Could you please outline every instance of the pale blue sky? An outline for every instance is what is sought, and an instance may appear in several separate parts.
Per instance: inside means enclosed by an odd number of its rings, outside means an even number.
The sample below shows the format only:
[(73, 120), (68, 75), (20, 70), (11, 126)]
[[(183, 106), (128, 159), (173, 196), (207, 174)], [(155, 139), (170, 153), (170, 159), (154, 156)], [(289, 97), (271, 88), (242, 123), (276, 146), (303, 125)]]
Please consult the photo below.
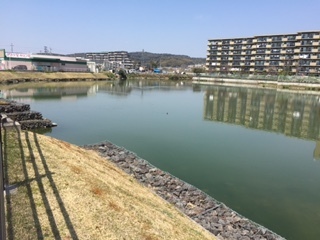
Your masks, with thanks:
[(167, 53), (188, 55), (192, 57), (205, 57), (208, 39), (220, 38), (243, 37), (272, 34), (291, 33), (302, 31), (320, 30), (320, 0), (270, 0), (266, 1), (248, 0), (164, 0), (160, 1), (146, 0), (57, 0), (53, 1), (39, 0), (1, 0), (0, 5), (0, 47), (10, 51), (12, 42), (14, 52), (38, 52), (48, 46), (53, 52), (66, 54), (67, 53), (97, 51), (115, 51), (122, 50), (131, 52), (144, 50), (155, 53)]

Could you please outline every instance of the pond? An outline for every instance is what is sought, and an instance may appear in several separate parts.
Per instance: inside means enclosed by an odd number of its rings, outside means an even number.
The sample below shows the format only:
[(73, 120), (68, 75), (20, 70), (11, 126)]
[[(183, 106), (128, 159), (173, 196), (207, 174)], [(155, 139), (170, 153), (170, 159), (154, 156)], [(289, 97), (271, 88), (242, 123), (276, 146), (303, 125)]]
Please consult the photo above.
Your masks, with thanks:
[(110, 82), (90, 83), (75, 83), (23, 84), (2, 88), (3, 97), (30, 104), (32, 109), (41, 112), (43, 116), (56, 122), (59, 126), (44, 134), (78, 145), (91, 144), (107, 140), (134, 152), (154, 165), (195, 186), (244, 216), (266, 227), (288, 239), (318, 239), (320, 233), (320, 161), (320, 94), (284, 91), (273, 89), (254, 88), (235, 86), (201, 86), (178, 82), (170, 84), (158, 81), (140, 81), (136, 80), (119, 84)]

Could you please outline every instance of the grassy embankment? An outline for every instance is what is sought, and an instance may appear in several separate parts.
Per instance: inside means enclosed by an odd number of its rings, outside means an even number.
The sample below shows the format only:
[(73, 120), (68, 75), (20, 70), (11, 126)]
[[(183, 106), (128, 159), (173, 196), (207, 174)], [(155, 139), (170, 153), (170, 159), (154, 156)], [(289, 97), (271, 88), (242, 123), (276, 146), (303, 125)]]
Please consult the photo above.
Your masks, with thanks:
[(149, 189), (142, 186), (133, 178), (120, 170), (110, 162), (103, 159), (95, 152), (85, 150), (77, 146), (52, 138), (30, 132), (13, 130), (5, 131), (3, 136), (4, 148), (5, 176), (10, 185), (15, 187), (10, 194), (6, 195), (7, 236), (11, 239), (144, 239), (150, 240), (157, 239), (216, 239), (212, 235), (155, 194)]
[[(38, 81), (63, 80), (73, 80), (77, 81), (82, 80), (104, 80), (102, 79), (110, 80), (114, 80), (118, 77), (114, 74), (109, 72), (97, 73), (86, 73), (54, 72), (26, 72), (4, 71), (0, 71), (0, 82), (6, 82), (12, 80), (17, 80), (13, 83), (23, 82), (27, 79), (29, 81)], [(140, 74), (127, 74), (128, 79), (146, 79), (155, 80), (153, 79), (169, 80), (176, 81), (174, 80), (185, 81), (192, 80), (192, 76), (184, 74), (153, 74), (144, 73)]]
[(0, 71), (0, 82), (4, 82), (10, 80), (22, 80), (27, 79), (33, 81), (31, 80), (43, 81), (59, 79), (64, 80), (62, 79), (69, 80), (88, 80), (115, 79), (116, 77), (115, 75), (109, 72), (103, 73), (82, 73), (60, 72), (26, 72), (4, 71)]

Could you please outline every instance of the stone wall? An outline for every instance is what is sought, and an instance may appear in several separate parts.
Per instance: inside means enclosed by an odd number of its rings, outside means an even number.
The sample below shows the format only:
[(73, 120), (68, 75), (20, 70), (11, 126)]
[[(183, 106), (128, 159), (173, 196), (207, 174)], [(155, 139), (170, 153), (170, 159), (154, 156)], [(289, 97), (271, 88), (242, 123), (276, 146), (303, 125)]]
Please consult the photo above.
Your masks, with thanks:
[(51, 121), (51, 120), (43, 118), (42, 114), (38, 112), (34, 111), (30, 111), (30, 105), (7, 100), (5, 99), (0, 99), (0, 112), (1, 114), (5, 114), (7, 118), (9, 118), (13, 121), (20, 123), (21, 129), (26, 130), (30, 129), (47, 128), (54, 126), (54, 125)]
[(174, 205), (189, 217), (219, 238), (221, 239), (260, 240), (283, 239), (283, 238), (262, 226), (249, 220), (235, 212), (222, 203), (217, 201), (200, 190), (193, 186), (153, 166), (145, 160), (140, 158), (133, 153), (109, 142), (105, 142), (99, 144), (83, 146), (86, 149), (90, 149), (96, 151), (103, 157), (113, 162), (124, 171), (132, 176), (144, 185), (150, 188), (164, 199)]

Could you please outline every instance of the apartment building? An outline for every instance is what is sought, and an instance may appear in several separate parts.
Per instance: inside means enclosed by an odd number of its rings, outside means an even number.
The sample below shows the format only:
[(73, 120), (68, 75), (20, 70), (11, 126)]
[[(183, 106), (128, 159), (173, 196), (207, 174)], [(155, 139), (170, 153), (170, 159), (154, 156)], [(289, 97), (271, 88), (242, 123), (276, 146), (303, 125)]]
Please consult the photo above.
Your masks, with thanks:
[(241, 38), (219, 39), (209, 39), (208, 44), (206, 63), (206, 68), (211, 72), (229, 73), (231, 72), (254, 73), (261, 73), (276, 74), (282, 72), (288, 74), (311, 75), (320, 76), (320, 31), (309, 31), (307, 32), (299, 32), (292, 34), (268, 35)]
[(71, 55), (73, 56), (77, 56), (82, 57), (98, 64), (100, 64), (106, 67), (108, 69), (106, 70), (119, 68), (132, 69), (133, 67), (133, 63), (131, 59), (129, 57), (128, 52), (124, 51), (114, 51), (112, 52), (97, 52), (77, 53)]

